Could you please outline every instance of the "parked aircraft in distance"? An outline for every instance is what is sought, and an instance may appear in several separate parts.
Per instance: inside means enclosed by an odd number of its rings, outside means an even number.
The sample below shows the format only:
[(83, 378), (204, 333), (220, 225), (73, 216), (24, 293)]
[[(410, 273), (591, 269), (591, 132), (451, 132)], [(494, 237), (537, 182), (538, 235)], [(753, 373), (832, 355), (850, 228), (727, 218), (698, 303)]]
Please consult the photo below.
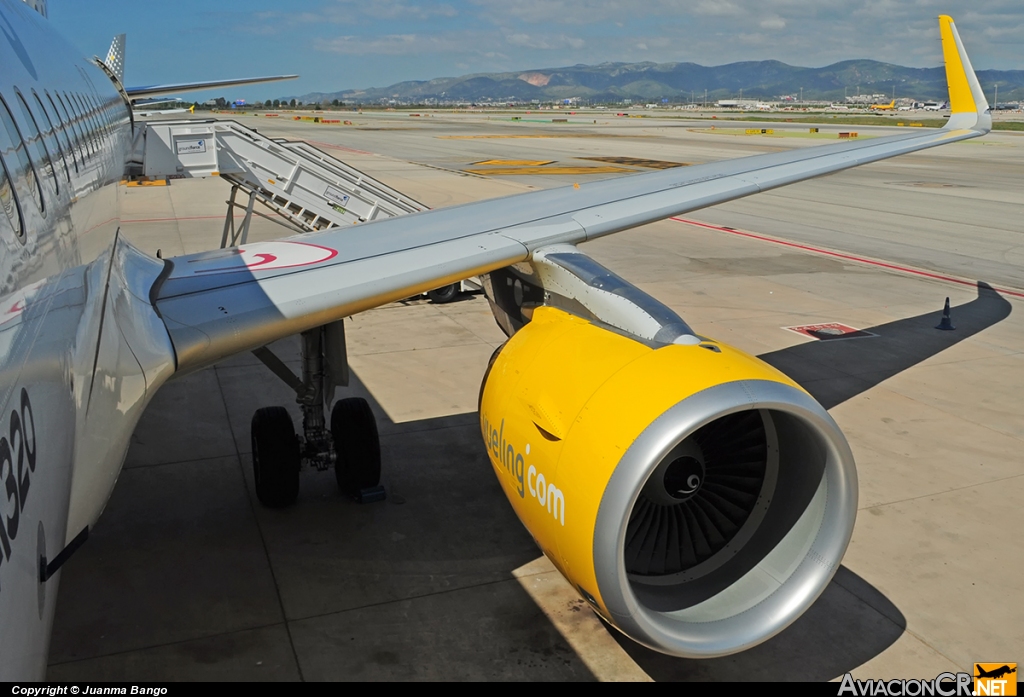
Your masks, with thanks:
[(178, 100), (160, 100), (158, 101), (147, 102), (144, 104), (137, 104), (133, 105), (133, 115), (144, 117), (155, 115), (165, 115), (183, 113), (194, 113), (195, 108), (194, 104), (187, 107), (182, 106), (165, 109), (150, 108), (155, 104), (178, 103)]
[[(294, 379), (304, 419), (299, 435), (284, 407), (260, 408), (251, 423), (255, 493), (265, 506), (294, 504), (302, 463), (333, 465), (341, 491), (359, 496), (378, 485), (381, 462), (375, 420), (364, 399), (331, 400), (338, 370), (347, 371), (342, 319), (373, 307), (480, 275), (496, 321), (509, 336), (483, 376), (479, 417), (484, 446), (506, 497), (539, 546), (597, 614), (631, 638), (663, 653), (696, 659), (746, 650), (777, 634), (807, 610), (834, 577), (851, 538), (859, 493), (851, 448), (829, 413), (791, 379), (750, 355), (697, 333), (675, 312), (581, 252), (577, 244), (673, 216), (871, 162), (984, 135), (992, 127), (987, 103), (950, 17), (939, 17), (952, 114), (944, 128), (836, 143), (539, 191), (309, 233), (281, 240), (160, 260), (136, 249), (119, 234), (119, 184), (134, 163), (132, 99), (246, 82), (235, 80), (125, 88), (123, 36), (103, 61), (84, 59), (34, 10), (19, 0), (0, 0), (0, 208), (0, 413), (7, 414), (0, 459), (0, 681), (41, 680), (45, 671), (61, 566), (89, 535), (115, 486), (135, 425), (162, 384), (239, 352), (255, 351), (269, 364), (267, 344), (300, 333), (304, 377)], [(181, 156), (209, 153), (205, 138), (188, 137), (168, 150)]]
[(895, 101), (894, 99), (888, 104), (872, 104), (870, 107), (871, 110), (880, 111), (887, 111), (895, 109)]

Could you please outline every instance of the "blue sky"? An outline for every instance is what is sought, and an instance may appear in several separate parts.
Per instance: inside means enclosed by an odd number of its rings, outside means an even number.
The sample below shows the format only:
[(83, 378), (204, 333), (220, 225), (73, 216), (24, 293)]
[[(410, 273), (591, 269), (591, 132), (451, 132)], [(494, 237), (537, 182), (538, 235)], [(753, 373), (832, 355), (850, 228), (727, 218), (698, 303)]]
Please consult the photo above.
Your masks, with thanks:
[(1024, 69), (1024, 2), (1013, 0), (455, 0), (428, 3), (411, 0), (313, 0), (306, 2), (255, 0), (178, 0), (174, 1), (49, 0), (50, 21), (85, 54), (104, 55), (114, 33), (127, 32), (126, 82), (130, 85), (286, 73), (300, 73), (300, 81), (222, 91), (224, 97), (255, 100), (320, 91), (386, 86), (396, 82), (480, 72), (507, 71), (609, 61), (689, 61), (711, 65), (747, 60), (777, 59), (794, 65), (820, 66), (846, 59), (867, 58), (920, 67), (941, 65), (936, 15), (952, 13), (976, 68)]

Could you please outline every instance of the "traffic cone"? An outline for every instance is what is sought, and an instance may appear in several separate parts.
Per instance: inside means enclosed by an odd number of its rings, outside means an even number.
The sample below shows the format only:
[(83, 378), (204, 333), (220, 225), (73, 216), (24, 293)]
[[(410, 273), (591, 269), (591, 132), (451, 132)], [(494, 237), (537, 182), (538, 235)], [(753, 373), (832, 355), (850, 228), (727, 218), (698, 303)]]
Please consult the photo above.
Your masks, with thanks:
[(950, 302), (947, 296), (945, 303), (943, 314), (940, 324), (936, 326), (936, 329), (943, 330), (954, 330), (955, 328), (951, 321), (950, 312)]

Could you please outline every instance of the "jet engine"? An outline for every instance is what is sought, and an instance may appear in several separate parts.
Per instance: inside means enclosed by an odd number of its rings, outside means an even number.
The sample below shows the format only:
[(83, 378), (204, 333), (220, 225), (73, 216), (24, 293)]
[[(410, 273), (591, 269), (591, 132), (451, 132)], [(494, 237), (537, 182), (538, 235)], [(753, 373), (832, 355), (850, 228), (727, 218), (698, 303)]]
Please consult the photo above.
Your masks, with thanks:
[[(846, 440), (828, 413), (796, 383), (758, 359), (703, 337), (669, 343), (644, 340), (605, 324), (550, 305), (529, 309), (530, 318), (494, 355), (481, 391), (480, 418), (490, 460), (515, 511), (547, 557), (602, 617), (634, 640), (663, 653), (685, 657), (715, 657), (747, 649), (779, 633), (809, 607), (829, 583), (850, 541), (856, 513), (857, 483), (852, 454)], [(607, 279), (592, 286), (612, 287)]]

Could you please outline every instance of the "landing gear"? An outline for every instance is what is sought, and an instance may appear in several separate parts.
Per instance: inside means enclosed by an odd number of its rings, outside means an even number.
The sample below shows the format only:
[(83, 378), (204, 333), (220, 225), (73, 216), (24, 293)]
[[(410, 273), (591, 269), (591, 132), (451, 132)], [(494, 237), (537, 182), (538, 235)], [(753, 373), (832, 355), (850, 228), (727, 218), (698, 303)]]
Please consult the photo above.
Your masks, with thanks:
[(302, 378), (297, 377), (290, 368), (266, 347), (254, 350), (253, 354), (295, 391), (297, 401), (302, 411), (302, 434), (297, 436), (290, 415), (284, 407), (269, 407), (258, 410), (252, 419), (251, 430), (254, 472), (257, 497), (263, 505), (276, 508), (291, 505), (297, 499), (299, 470), (306, 465), (323, 472), (334, 466), (339, 489), (362, 503), (385, 499), (384, 489), (379, 484), (381, 467), (380, 446), (374, 417), (366, 400), (356, 397), (340, 400), (332, 409), (330, 430), (325, 422), (325, 407), (330, 407), (336, 387), (348, 385), (348, 370), (343, 323), (340, 321), (302, 333)]
[(428, 297), (433, 303), (441, 304), (453, 302), (459, 295), (461, 288), (461, 283), (456, 283), (426, 292)]
[(332, 410), (331, 427), (336, 457), (335, 464), (335, 472), (338, 485), (342, 493), (355, 496), (361, 492), (379, 486), (381, 467), (380, 445), (375, 418), (366, 400), (361, 398), (349, 398), (338, 401)]
[(292, 504), (297, 498), (299, 486), (300, 452), (299, 445), (290, 416), (285, 408), (277, 406), (259, 409), (254, 415), (251, 424), (252, 455), (256, 494), (262, 504), (277, 509)]

